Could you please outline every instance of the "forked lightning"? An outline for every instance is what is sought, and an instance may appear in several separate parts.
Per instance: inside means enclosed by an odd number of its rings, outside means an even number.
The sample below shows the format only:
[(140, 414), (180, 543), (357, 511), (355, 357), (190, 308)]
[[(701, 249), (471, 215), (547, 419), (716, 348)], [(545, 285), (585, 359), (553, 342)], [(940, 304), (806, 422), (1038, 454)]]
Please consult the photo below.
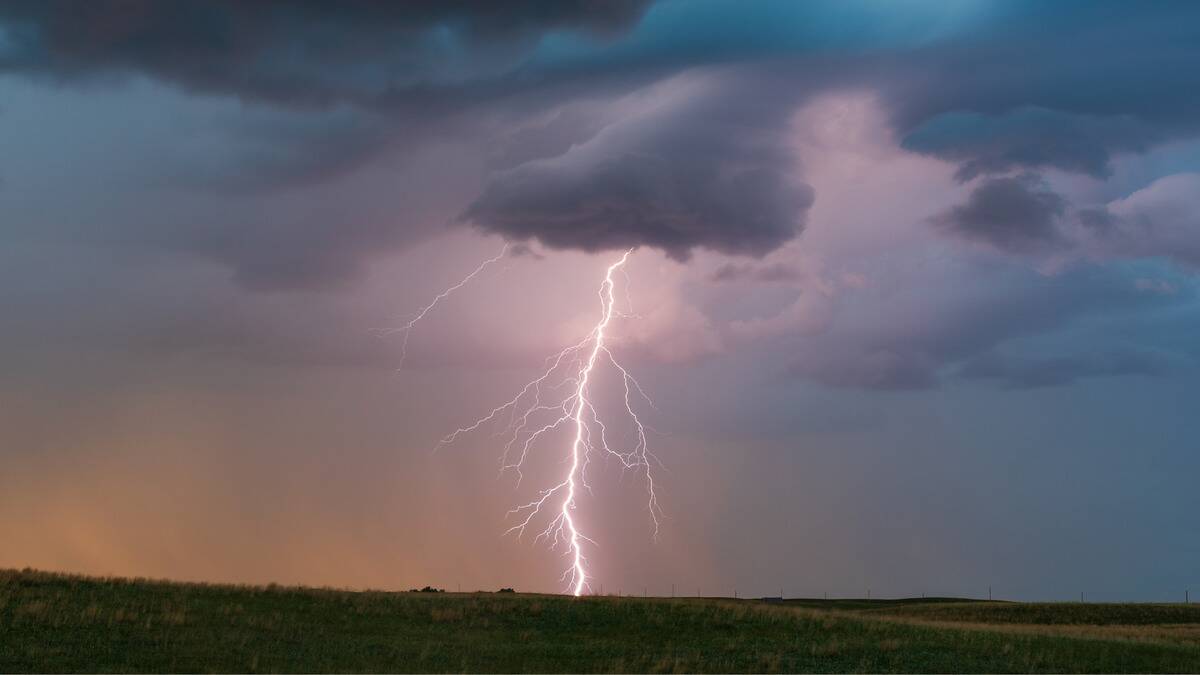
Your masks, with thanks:
[[(530, 527), (541, 527), (534, 541), (549, 540), (552, 549), (564, 547), (570, 562), (562, 577), (571, 593), (578, 596), (591, 590), (584, 543), (595, 543), (581, 532), (577, 500), (581, 489), (591, 491), (586, 474), (594, 452), (618, 460), (624, 469), (637, 471), (645, 478), (647, 504), (654, 537), (658, 535), (660, 513), (650, 461), (657, 461), (648, 448), (646, 429), (635, 409), (635, 398), (650, 402), (641, 386), (617, 360), (605, 341), (613, 319), (623, 315), (616, 310), (614, 274), (623, 268), (633, 252), (631, 248), (608, 267), (599, 290), (600, 318), (588, 336), (547, 359), (545, 370), (510, 399), (470, 425), (457, 429), (440, 440), (438, 447), (452, 443), (463, 435), (504, 421), (505, 425), (496, 435), (507, 438), (501, 455), (501, 473), (512, 471), (522, 480), (522, 471), (541, 438), (565, 426), (571, 429), (570, 442), (565, 453), (566, 472), (558, 483), (538, 491), (537, 498), (508, 512), (520, 520), (506, 532), (523, 536)], [(595, 406), (592, 391), (598, 369), (608, 365), (619, 377), (624, 391), (619, 392), (633, 437), (629, 448), (622, 450), (610, 444), (607, 428)], [(457, 285), (442, 293), (403, 328), (405, 335), (444, 297), (461, 286), (498, 258), (488, 260)]]

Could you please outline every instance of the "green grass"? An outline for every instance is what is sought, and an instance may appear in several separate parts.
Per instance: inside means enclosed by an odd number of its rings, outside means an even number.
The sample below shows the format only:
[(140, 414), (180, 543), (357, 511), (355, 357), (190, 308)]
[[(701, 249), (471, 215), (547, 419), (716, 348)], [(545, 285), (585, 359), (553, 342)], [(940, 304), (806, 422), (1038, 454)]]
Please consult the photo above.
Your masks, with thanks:
[(664, 671), (975, 672), (1192, 672), (1200, 670), (1200, 643), (1014, 632), (937, 624), (937, 617), (914, 620), (881, 612), (948, 607), (979, 608), (980, 614), (949, 619), (980, 625), (995, 607), (1023, 607), (1014, 603), (901, 603), (811, 607), (709, 599), (573, 598), (522, 594), (444, 594), (357, 592), (298, 588), (226, 586), (104, 579), (9, 571), (0, 573), (0, 672), (129, 671), (267, 671), (660, 672)]

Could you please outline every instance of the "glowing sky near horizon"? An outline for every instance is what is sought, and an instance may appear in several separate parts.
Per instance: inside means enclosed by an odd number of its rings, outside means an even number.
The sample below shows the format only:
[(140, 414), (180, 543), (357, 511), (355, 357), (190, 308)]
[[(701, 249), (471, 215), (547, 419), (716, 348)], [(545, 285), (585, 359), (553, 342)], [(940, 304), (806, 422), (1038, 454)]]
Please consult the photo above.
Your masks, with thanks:
[[(990, 584), (1004, 598), (1170, 599), (1200, 584), (1200, 447), (1195, 409), (1200, 357), (1200, 9), (1188, 3), (893, 2), (684, 2), (544, 3), (527, 1), (500, 11), (484, 1), (345, 8), (257, 3), (5, 3), (0, 17), (0, 566), (178, 578), (396, 588), (422, 586), (559, 591), (563, 558), (505, 535), (508, 510), (563, 475), (552, 460), (497, 478), (502, 439), (472, 433), (431, 455), (439, 438), (504, 402), (597, 324), (596, 287), (623, 250), (636, 249), (618, 278), (618, 302), (634, 306), (605, 336), (656, 404), (641, 421), (665, 470), (654, 475), (662, 518), (658, 541), (648, 535), (645, 485), (601, 464), (577, 498), (588, 517), (589, 573), (610, 591), (816, 595), (982, 594)], [(402, 336), (397, 326), (474, 271), (474, 276)], [(620, 406), (620, 379), (601, 368), (598, 404)]]

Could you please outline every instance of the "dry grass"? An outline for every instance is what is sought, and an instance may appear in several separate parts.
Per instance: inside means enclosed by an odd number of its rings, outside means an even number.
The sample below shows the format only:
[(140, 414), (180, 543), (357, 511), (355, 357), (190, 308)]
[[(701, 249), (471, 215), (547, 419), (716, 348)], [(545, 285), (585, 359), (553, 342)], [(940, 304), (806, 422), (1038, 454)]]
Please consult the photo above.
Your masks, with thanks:
[(1190, 645), (1200, 647), (1200, 624), (1123, 625), (1119, 624), (1089, 625), (1059, 624), (1027, 624), (929, 620), (906, 617), (876, 616), (867, 619), (934, 628), (950, 628), (958, 630), (983, 631), (994, 633), (1032, 635), (1052, 635), (1084, 639), (1129, 641), (1134, 642)]

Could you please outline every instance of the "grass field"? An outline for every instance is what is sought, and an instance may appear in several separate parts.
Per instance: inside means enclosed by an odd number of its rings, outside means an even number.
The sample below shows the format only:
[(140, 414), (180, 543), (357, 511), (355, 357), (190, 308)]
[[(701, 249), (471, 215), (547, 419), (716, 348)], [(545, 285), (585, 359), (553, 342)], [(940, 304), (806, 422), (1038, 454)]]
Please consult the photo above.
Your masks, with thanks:
[(77, 577), (26, 571), (0, 571), (0, 672), (129, 671), (254, 671), (672, 672), (816, 671), (821, 672), (1200, 672), (1200, 606), (994, 603), (937, 599), (898, 601), (789, 600), (785, 604), (715, 599), (573, 598), (527, 594), (355, 592), (298, 588), (228, 586)]

